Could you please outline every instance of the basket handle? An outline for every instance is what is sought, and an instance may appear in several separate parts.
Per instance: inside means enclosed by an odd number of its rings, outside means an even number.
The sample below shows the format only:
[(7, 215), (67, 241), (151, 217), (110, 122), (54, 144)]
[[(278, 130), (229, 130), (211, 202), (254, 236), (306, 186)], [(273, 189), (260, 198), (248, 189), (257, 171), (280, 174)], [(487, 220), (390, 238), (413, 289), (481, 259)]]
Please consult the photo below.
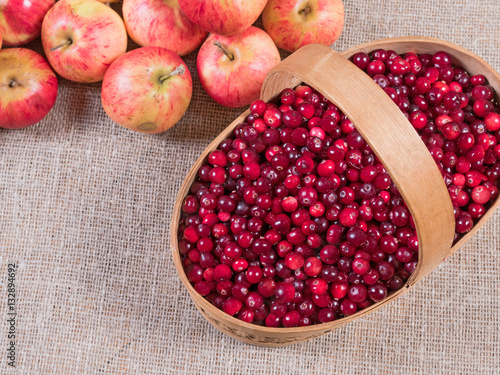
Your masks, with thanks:
[(268, 73), (262, 87), (261, 98), (266, 102), (276, 97), (285, 88), (292, 88), (303, 82), (313, 87), (338, 107), (350, 119), (384, 165), (405, 201), (413, 217), (419, 242), (419, 259), (417, 268), (408, 281), (407, 287), (411, 286), (434, 268), (446, 258), (452, 245), (455, 229), (453, 207), (446, 186), (434, 160), (414, 129), (399, 109), (381, 88), (366, 74), (344, 57), (330, 48), (322, 45), (307, 45), (288, 57)]

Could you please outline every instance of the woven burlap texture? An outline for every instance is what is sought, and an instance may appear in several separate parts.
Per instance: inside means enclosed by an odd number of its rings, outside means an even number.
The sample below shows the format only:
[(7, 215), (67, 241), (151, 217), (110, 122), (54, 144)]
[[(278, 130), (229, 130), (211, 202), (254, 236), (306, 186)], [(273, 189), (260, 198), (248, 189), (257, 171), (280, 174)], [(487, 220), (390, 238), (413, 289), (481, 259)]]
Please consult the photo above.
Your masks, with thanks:
[[(132, 132), (117, 125), (106, 116), (100, 101), (100, 84), (77, 84), (59, 78), (60, 90), (55, 107), (42, 122), (30, 128), (16, 131), (0, 130), (0, 312), (0, 374), (366, 374), (500, 374), (500, 271), (499, 267), (500, 215), (496, 214), (473, 239), (405, 295), (389, 305), (362, 319), (312, 341), (282, 348), (261, 348), (240, 343), (212, 328), (198, 313), (178, 278), (171, 258), (168, 231), (175, 198), (186, 173), (202, 151), (242, 110), (222, 108), (205, 94), (196, 77), (196, 51), (184, 58), (193, 76), (194, 89), (192, 102), (184, 118), (173, 128), (163, 134), (152, 136)], [(341, 51), (360, 43), (393, 36), (429, 36), (448, 40), (469, 49), (500, 70), (500, 3), (496, 0), (427, 0), (411, 1), (389, 0), (345, 0), (346, 24), (342, 35), (332, 48)], [(18, 263), (16, 279), (17, 336), (16, 341), (17, 369), (7, 367), (7, 264)], [(36, 41), (27, 47), (40, 51), (40, 42)]]

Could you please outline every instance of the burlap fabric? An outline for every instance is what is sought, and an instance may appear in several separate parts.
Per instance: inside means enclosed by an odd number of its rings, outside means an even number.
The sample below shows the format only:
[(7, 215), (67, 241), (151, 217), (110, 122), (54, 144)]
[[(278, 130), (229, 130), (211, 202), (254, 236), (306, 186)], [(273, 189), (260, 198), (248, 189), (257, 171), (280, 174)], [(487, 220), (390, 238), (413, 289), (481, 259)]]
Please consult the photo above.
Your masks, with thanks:
[[(381, 374), (500, 374), (500, 270), (499, 265), (500, 217), (497, 213), (471, 241), (403, 297), (370, 315), (313, 341), (277, 349), (256, 347), (240, 343), (218, 332), (200, 316), (178, 278), (171, 259), (168, 233), (174, 200), (187, 171), (207, 144), (243, 110), (222, 108), (203, 92), (196, 75), (195, 52), (185, 58), (193, 76), (194, 86), (193, 100), (184, 118), (171, 130), (155, 136), (134, 133), (116, 125), (106, 116), (100, 104), (100, 84), (84, 85), (59, 79), (60, 91), (55, 108), (40, 124), (22, 131), (0, 131), (0, 342), (0, 374), (39, 374)], [(410, 1), (388, 0), (345, 0), (346, 22), (344, 32), (333, 48), (340, 51), (357, 44), (386, 37), (414, 35), (438, 37), (467, 47), (500, 71), (500, 2), (496, 0), (428, 0)], [(7, 366), (8, 333), (7, 286), (7, 266), (16, 262), (16, 370)], [(28, 45), (40, 51), (40, 41)]]

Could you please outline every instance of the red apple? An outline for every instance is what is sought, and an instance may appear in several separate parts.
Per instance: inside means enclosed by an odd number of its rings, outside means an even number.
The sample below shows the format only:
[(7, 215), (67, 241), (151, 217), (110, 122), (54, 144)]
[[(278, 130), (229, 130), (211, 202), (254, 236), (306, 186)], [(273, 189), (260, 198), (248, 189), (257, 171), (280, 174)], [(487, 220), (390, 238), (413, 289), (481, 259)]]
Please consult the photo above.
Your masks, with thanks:
[(186, 16), (197, 25), (211, 33), (222, 35), (228, 35), (240, 33), (244, 31), (254, 23), (262, 12), (266, 4), (267, 0), (248, 0), (244, 1), (238, 0), (214, 0), (210, 1), (202, 0), (179, 0), (179, 5)]
[(64, 78), (78, 82), (96, 82), (101, 80), (110, 64), (118, 57), (126, 52), (127, 46), (127, 36), (124, 24), (119, 15), (109, 7), (97, 1), (79, 0), (61, 0), (47, 13), (42, 26), (42, 42), (45, 53), (52, 67)]
[(200, 49), (197, 59), (197, 69), (200, 80), (206, 92), (216, 101), (220, 104), (227, 107), (237, 107), (246, 106), (259, 97), (261, 86), (268, 71), (280, 62), (280, 55), (278, 50), (271, 38), (266, 32), (258, 28), (251, 26), (241, 34), (229, 36), (211, 34)]
[(168, 49), (157, 47), (144, 47), (133, 50), (118, 58), (109, 68), (104, 77), (102, 86), (101, 97), (104, 109), (111, 119), (120, 125), (132, 130), (144, 133), (155, 134), (165, 131), (177, 123), (185, 113), (190, 102), (192, 94), (192, 81), (190, 73), (186, 65), (178, 55)]
[(190, 21), (181, 11), (177, 0), (124, 0), (123, 5), (123, 15), (128, 34), (136, 43), (142, 46), (152, 46), (163, 47), (171, 50), (182, 56), (192, 52), (202, 44), (208, 33)]
[(0, 50), (0, 128), (19, 129), (33, 125), (42, 120), (50, 111), (55, 103), (58, 90), (58, 84), (56, 76), (46, 59), (39, 54), (31, 50), (23, 48), (13, 48)]
[(0, 48), (1, 50), (3, 39), (1, 26), (0, 28)]
[(17, 46), (25, 44), (35, 39), (40, 35), (43, 18), (50, 8), (55, 4), (55, 0), (0, 0), (0, 29), (3, 29), (3, 40), (5, 46)]
[(329, 46), (335, 42), (341, 34), (344, 23), (344, 8), (342, 0), (269, 0), (262, 14), (262, 20), (264, 28), (272, 38), (278, 47), (283, 49), (289, 52), (293, 52), (302, 46), (313, 43), (321, 44)]

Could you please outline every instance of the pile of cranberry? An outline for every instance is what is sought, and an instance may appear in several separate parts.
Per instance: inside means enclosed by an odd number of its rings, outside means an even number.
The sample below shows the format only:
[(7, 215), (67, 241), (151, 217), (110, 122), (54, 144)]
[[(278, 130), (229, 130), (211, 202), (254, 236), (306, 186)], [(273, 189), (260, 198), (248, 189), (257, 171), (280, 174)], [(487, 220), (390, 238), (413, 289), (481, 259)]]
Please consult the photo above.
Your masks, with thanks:
[[(416, 267), (418, 259), (418, 241), (411, 215), (390, 176), (351, 122), (338, 108), (309, 86), (299, 86), (294, 89), (285, 89), (275, 103), (254, 102), (245, 121), (234, 130), (234, 139), (226, 139), (208, 157), (182, 206), (183, 214), (179, 228), (179, 248), (186, 274), (196, 291), (217, 307), (243, 321), (271, 327), (293, 327), (328, 322), (350, 315), (386, 298), (389, 292), (401, 289)], [(411, 53), (401, 56), (392, 51), (378, 50), (369, 55), (361, 52), (353, 56), (352, 62), (366, 72), (389, 95), (415, 128), (439, 167), (449, 191), (456, 217), (456, 240), (471, 229), (497, 197), (500, 172), (500, 116), (493, 101), (494, 93), (483, 75), (469, 75), (463, 68), (453, 65), (447, 53), (416, 55)]]

